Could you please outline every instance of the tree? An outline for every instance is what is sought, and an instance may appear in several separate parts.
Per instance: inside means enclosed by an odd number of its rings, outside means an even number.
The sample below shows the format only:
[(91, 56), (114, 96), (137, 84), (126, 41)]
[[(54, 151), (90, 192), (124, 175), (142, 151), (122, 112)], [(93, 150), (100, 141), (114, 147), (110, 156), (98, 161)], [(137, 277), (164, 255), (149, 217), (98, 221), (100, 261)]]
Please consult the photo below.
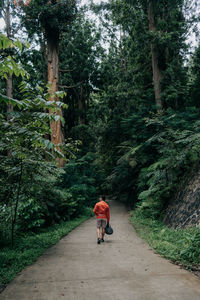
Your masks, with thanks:
[[(183, 96), (182, 91), (185, 85), (185, 79), (183, 63), (184, 53), (186, 49), (185, 41), (186, 31), (186, 22), (183, 14), (184, 2), (183, 0), (169, 1), (164, 0), (160, 1), (150, 0), (147, 1), (141, 0), (134, 1), (126, 0), (138, 13), (142, 14), (144, 18), (144, 22), (149, 25), (143, 37), (147, 43), (149, 40), (149, 46), (151, 50), (152, 64), (152, 69), (154, 88), (155, 102), (157, 106), (158, 110), (169, 107), (177, 107), (182, 104)], [(180, 77), (176, 75), (180, 73)], [(168, 89), (169, 85), (172, 89)]]
[(76, 19), (72, 22), (70, 27), (67, 32), (63, 34), (60, 46), (60, 56), (61, 60), (60, 69), (60, 87), (64, 89), (67, 93), (66, 99), (64, 99), (68, 105), (68, 109), (63, 116), (68, 120), (65, 130), (67, 136), (71, 128), (80, 124), (83, 125), (88, 123), (87, 113), (89, 106), (91, 92), (96, 89), (98, 79), (99, 75), (100, 61), (103, 52), (102, 45), (98, 45), (101, 34), (96, 28), (94, 23), (87, 20), (84, 15), (84, 11), (80, 10)]
[[(65, 157), (62, 153), (58, 151), (53, 143), (43, 137), (49, 133), (48, 121), (56, 120), (58, 116), (44, 112), (48, 108), (55, 110), (55, 102), (49, 104), (48, 97), (49, 95), (44, 93), (43, 89), (38, 87), (37, 91), (32, 91), (22, 82), (20, 86), (20, 90), (22, 97), (20, 101), (0, 94), (0, 98), (1, 108), (3, 104), (15, 106), (15, 111), (9, 112), (12, 118), (12, 122), (7, 122), (7, 114), (4, 110), (0, 115), (0, 167), (1, 171), (0, 182), (2, 194), (1, 195), (4, 204), (10, 207), (12, 246), (14, 241), (14, 234), (17, 217), (18, 208), (22, 191), (23, 181), (26, 176), (30, 176), (38, 172), (41, 166), (48, 165), (44, 157), (48, 155), (49, 160), (54, 160), (58, 157)], [(0, 78), (6, 78), (7, 74), (25, 77), (26, 73), (12, 56), (5, 57), (0, 54)], [(0, 47), (1, 53), (7, 49), (22, 48), (22, 44), (18, 41), (13, 42), (7, 37), (1, 34), (0, 37)], [(54, 155), (49, 152), (52, 148)], [(9, 151), (10, 155), (6, 155)]]
[[(159, 65), (159, 55), (158, 50), (153, 43), (152, 41), (151, 44), (151, 49), (152, 61), (152, 65), (154, 84), (155, 98), (156, 104), (159, 109), (163, 109), (163, 105), (161, 99), (161, 81), (163, 77), (163, 75)], [(155, 34), (157, 30), (156, 27), (155, 23), (155, 19), (154, 4), (152, 0), (150, 0), (148, 4), (148, 14), (149, 28), (150, 32), (154, 33)]]
[[(56, 101), (56, 94), (59, 89), (59, 54), (58, 56), (59, 48), (59, 40), (62, 32), (65, 31), (69, 23), (74, 17), (76, 13), (76, 0), (55, 1), (39, 0), (31, 0), (24, 3), (20, 2), (19, 3), (26, 15), (22, 17), (23, 20), (30, 36), (39, 31), (40, 33), (43, 32), (47, 42), (47, 46), (48, 52), (47, 56), (48, 66), (48, 79), (50, 96), (49, 101)], [(64, 141), (64, 137), (62, 131), (61, 124), (61, 120), (51, 122), (51, 140), (54, 144), (58, 146), (62, 145)], [(57, 111), (57, 116), (62, 116), (62, 112), (61, 109)], [(63, 166), (64, 161), (60, 160), (58, 165)]]

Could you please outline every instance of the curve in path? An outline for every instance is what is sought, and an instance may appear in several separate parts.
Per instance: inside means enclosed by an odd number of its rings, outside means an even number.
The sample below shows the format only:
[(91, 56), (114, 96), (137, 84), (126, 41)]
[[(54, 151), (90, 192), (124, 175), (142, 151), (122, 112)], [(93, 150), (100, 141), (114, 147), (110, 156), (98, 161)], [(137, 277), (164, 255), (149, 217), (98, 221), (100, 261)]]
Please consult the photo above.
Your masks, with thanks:
[(33, 265), (26, 268), (10, 283), (0, 296), (0, 300), (101, 300), (163, 300), (167, 299), (172, 300), (200, 300), (200, 282), (198, 278), (186, 271), (181, 269), (153, 252), (149, 246), (137, 236), (132, 226), (128, 220), (128, 214), (123, 205), (115, 202), (110, 201), (111, 207), (111, 223), (114, 229), (114, 234), (106, 239), (105, 243), (98, 245), (96, 243), (95, 218), (90, 219), (69, 234), (57, 244), (46, 251)]

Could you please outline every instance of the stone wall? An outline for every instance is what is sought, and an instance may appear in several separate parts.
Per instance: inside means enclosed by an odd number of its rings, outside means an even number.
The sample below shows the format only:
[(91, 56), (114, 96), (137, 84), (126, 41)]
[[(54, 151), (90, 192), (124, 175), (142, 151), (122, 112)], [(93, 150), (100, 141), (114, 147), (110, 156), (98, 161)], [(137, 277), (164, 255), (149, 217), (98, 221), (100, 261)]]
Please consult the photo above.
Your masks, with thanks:
[(164, 223), (169, 226), (177, 229), (179, 228), (183, 228), (198, 225), (200, 225), (200, 171), (196, 171), (191, 175), (189, 180), (185, 181), (185, 182), (180, 189), (177, 194), (175, 199), (170, 203), (166, 211), (166, 214), (164, 218)]

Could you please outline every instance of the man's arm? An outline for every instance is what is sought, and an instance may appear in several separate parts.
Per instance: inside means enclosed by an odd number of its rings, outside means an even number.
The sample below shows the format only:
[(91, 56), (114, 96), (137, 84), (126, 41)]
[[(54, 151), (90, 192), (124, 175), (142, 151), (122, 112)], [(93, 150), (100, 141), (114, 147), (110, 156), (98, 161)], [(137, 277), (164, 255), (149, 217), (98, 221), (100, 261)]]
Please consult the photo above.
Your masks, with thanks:
[(107, 221), (109, 224), (110, 220), (110, 209), (108, 205), (107, 211), (107, 215), (106, 213), (107, 217)]
[(96, 204), (93, 210), (93, 211), (95, 214), (96, 216), (97, 214), (97, 204)]

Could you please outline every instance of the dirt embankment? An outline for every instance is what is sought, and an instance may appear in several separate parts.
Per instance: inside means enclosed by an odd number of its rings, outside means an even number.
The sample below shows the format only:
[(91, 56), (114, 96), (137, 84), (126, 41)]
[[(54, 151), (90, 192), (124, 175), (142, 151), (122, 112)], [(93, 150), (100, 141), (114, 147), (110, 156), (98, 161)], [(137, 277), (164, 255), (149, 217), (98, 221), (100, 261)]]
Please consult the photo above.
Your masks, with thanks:
[(200, 171), (195, 171), (190, 175), (189, 179), (184, 182), (181, 186), (175, 198), (171, 202), (169, 206), (166, 211), (166, 214), (164, 219), (164, 223), (174, 228), (183, 228), (192, 226), (196, 226), (200, 225)]

